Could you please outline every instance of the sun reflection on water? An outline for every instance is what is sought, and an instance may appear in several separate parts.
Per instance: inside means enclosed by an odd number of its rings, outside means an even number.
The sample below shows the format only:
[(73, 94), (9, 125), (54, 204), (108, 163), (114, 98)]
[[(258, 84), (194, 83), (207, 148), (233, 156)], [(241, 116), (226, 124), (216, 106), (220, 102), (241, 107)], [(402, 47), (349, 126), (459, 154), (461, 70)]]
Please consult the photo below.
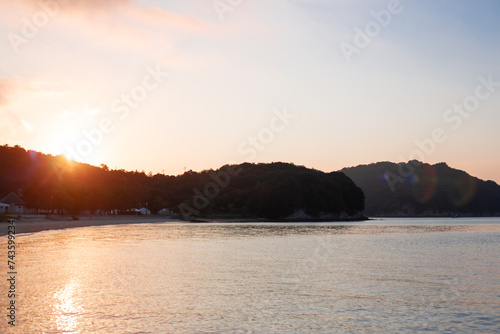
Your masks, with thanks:
[(53, 294), (56, 301), (54, 308), (53, 319), (57, 326), (58, 330), (66, 332), (80, 333), (79, 327), (78, 316), (83, 312), (83, 308), (78, 303), (74, 295), (79, 284), (75, 282), (70, 282), (62, 289)]

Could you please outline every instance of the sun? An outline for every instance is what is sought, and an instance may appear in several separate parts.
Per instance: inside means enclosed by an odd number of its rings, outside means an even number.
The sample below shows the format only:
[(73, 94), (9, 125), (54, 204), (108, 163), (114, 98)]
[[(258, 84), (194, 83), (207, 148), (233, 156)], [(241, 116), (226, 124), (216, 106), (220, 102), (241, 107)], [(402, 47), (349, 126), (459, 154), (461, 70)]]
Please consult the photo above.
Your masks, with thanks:
[(75, 136), (74, 134), (74, 130), (67, 126), (62, 127), (62, 126), (53, 125), (45, 134), (45, 139), (41, 148), (45, 152), (54, 155), (67, 155), (68, 153), (65, 147), (72, 142)]
[(63, 110), (55, 117), (48, 122), (39, 134), (41, 139), (39, 149), (43, 152), (57, 156), (62, 155), (68, 160), (99, 166), (102, 158), (104, 138), (103, 134), (99, 130), (100, 122), (102, 118), (100, 109), (85, 105), (77, 110)]

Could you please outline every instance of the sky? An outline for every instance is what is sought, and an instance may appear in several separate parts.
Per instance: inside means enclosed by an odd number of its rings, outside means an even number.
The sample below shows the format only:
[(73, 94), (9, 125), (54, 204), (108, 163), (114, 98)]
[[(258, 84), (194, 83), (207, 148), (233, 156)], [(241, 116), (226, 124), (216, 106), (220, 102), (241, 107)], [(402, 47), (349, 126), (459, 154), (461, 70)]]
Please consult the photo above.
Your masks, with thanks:
[(493, 0), (464, 1), (402, 0), (379, 1), (339, 0), (196, 0), (171, 1), (137, 0), (0, 0), (0, 144), (15, 145), (96, 165), (103, 163), (112, 168), (178, 175), (187, 170), (215, 169), (229, 163), (282, 161), (330, 172), (346, 167), (382, 161), (403, 162), (416, 159), (429, 163), (442, 162), (480, 178), (500, 182), (500, 62), (500, 2)]

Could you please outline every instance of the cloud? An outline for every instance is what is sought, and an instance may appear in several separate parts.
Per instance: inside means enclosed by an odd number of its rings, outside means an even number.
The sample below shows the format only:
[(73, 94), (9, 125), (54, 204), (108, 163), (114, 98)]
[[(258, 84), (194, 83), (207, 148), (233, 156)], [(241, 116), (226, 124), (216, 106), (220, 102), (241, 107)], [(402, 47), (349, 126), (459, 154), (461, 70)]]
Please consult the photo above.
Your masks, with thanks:
[[(108, 11), (113, 9), (122, 7), (127, 6), (134, 2), (131, 0), (84, 0), (58, 0), (66, 10), (77, 10), (81, 11), (85, 10), (92, 11)], [(28, 1), (39, 3), (39, 0), (30, 0)]]
[(131, 17), (135, 16), (137, 20), (153, 25), (157, 27), (168, 26), (179, 28), (184, 31), (200, 31), (207, 25), (204, 22), (194, 18), (183, 16), (182, 15), (164, 10), (158, 7), (152, 7), (148, 8), (135, 8), (133, 13), (132, 13)]
[(108, 12), (115, 9), (130, 5), (134, 2), (131, 0), (46, 0), (42, 1), (38, 0), (17, 0), (16, 3), (30, 8), (33, 10), (50, 9), (62, 12), (102, 12)]
[(70, 111), (66, 109), (57, 115), (58, 118), (65, 119), (69, 118), (73, 116), (77, 115), (77, 113), (73, 111)]
[(35, 16), (42, 14), (49, 16), (48, 24), (44, 25), (38, 29), (49, 41), (58, 38), (66, 40), (71, 44), (71, 40), (85, 39), (81, 42), (101, 48), (107, 46), (111, 48), (123, 47), (135, 50), (151, 50), (165, 53), (175, 48), (175, 41), (185, 34), (191, 34), (202, 35), (213, 34), (216, 29), (216, 25), (198, 18), (181, 14), (152, 5), (148, 6), (133, 0), (13, 0), (9, 3), (0, 1), (0, 19), (13, 33), (22, 34), (23, 21), (33, 21)]
[(4, 106), (5, 105), (9, 102), (11, 94), (14, 92), (15, 88), (15, 83), (11, 80), (7, 78), (0, 78), (0, 106)]
[(61, 83), (38, 79), (18, 78), (15, 79), (4, 77), (0, 79), (0, 106), (5, 106), (13, 104), (17, 99), (40, 98), (47, 98), (60, 97), (63, 95)]
[[(175, 27), (184, 30), (202, 30), (204, 23), (197, 19), (185, 16), (156, 7), (141, 7), (136, 1), (130, 0), (26, 0), (19, 0), (12, 5), (21, 5), (33, 12), (38, 11), (51, 11), (56, 15), (60, 13), (67, 15), (77, 15), (87, 17), (99, 16), (105, 20), (110, 20), (123, 19), (138, 22), (156, 27), (167, 26)], [(111, 14), (119, 14), (117, 17)]]
[(24, 119), (20, 119), (21, 122), (23, 126), (26, 131), (31, 132), (34, 130), (34, 125), (30, 123)]
[(24, 128), (27, 131), (33, 131), (34, 128), (32, 124), (21, 118), (11, 111), (9, 110), (10, 102), (16, 98), (12, 95), (15, 95), (18, 88), (18, 83), (8, 78), (0, 78), (0, 140), (8, 140), (14, 135), (18, 134), (20, 129)]

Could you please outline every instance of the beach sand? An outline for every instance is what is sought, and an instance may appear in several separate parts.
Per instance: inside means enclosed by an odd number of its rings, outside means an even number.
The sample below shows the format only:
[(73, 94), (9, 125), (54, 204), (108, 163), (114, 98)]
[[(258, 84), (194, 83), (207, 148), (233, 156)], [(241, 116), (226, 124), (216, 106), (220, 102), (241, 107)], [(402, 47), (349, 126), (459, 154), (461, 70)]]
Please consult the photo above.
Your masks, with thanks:
[[(48, 230), (90, 226), (127, 224), (156, 223), (170, 222), (168, 223), (182, 223), (185, 221), (164, 217), (154, 216), (150, 217), (144, 216), (118, 216), (108, 217), (104, 216), (86, 217), (79, 217), (79, 220), (71, 220), (71, 218), (67, 218), (67, 220), (55, 220), (47, 219), (43, 217), (35, 217), (15, 219), (16, 235), (24, 233), (30, 233)], [(0, 236), (6, 236), (8, 233), (9, 222), (0, 222)]]

